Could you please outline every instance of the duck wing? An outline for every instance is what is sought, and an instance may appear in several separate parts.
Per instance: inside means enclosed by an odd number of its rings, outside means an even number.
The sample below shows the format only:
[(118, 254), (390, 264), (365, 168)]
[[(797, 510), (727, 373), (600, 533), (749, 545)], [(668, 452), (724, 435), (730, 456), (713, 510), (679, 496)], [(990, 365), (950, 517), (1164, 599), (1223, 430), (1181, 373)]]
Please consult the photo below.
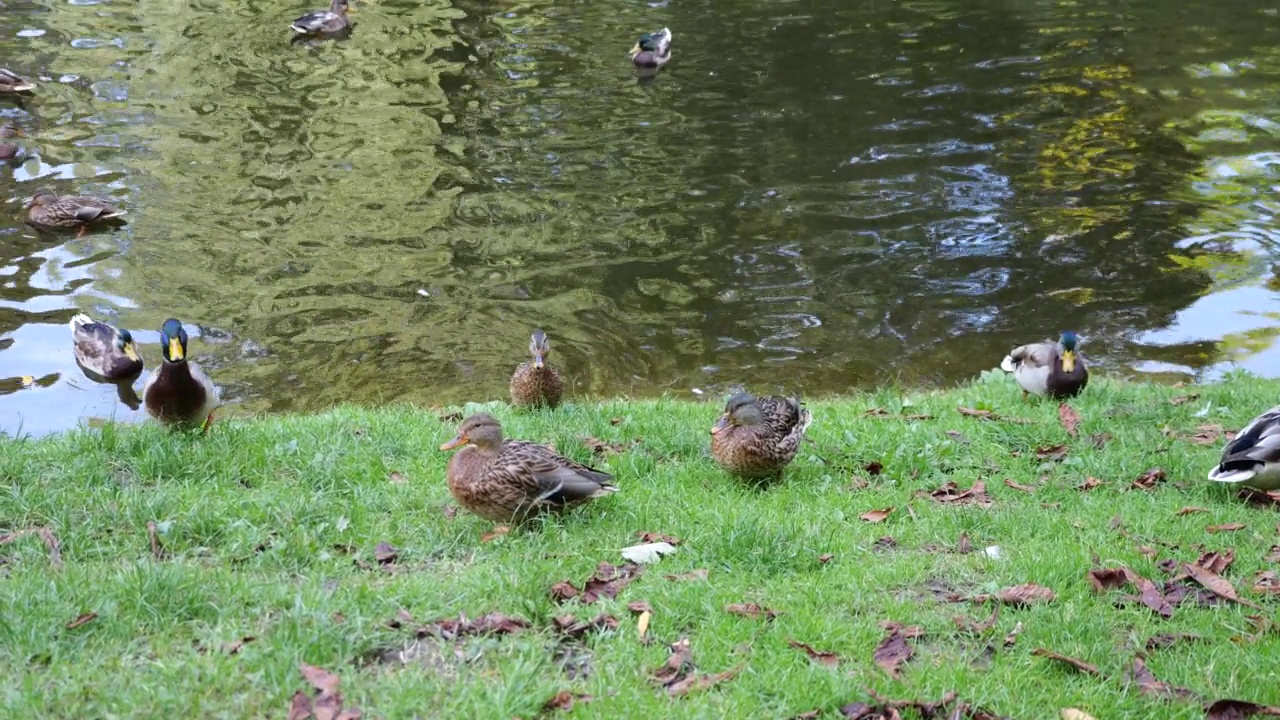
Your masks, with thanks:
[(1239, 432), (1235, 439), (1225, 447), (1219, 465), (1210, 472), (1208, 479), (1221, 482), (1241, 482), (1252, 477), (1269, 464), (1280, 462), (1280, 407), (1275, 407), (1257, 416)]
[(571, 504), (617, 491), (611, 475), (570, 460), (538, 444), (521, 441), (506, 441), (502, 452), (494, 463), (495, 469), (517, 476), (531, 483), (536, 494), (531, 500), (559, 506)]

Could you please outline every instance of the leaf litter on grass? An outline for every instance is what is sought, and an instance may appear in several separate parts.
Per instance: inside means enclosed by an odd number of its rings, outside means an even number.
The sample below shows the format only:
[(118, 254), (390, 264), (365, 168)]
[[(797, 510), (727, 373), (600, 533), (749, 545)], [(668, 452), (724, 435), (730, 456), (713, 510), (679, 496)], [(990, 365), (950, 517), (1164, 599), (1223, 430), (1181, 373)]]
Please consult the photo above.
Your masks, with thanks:
[(824, 666), (834, 668), (839, 664), (840, 660), (839, 656), (832, 652), (818, 650), (808, 644), (792, 639), (787, 640), (789, 646), (803, 652), (813, 661)]
[(960, 490), (954, 481), (948, 481), (927, 495), (939, 503), (956, 505), (969, 504), (976, 504), (982, 506), (990, 506), (993, 502), (987, 494), (985, 484), (982, 480), (978, 480), (968, 488)]
[(762, 606), (756, 603), (733, 603), (725, 606), (724, 609), (728, 613), (750, 618), (755, 619), (762, 617), (769, 621), (775, 619), (780, 613), (773, 609)]
[(356, 720), (362, 716), (362, 711), (357, 707), (344, 708), (343, 699), (338, 687), (340, 681), (337, 675), (321, 668), (301, 663), (300, 671), (304, 678), (316, 691), (312, 697), (300, 690), (292, 697), (289, 711), (287, 716), (288, 720), (306, 720), (313, 717), (317, 720)]
[(841, 716), (847, 720), (901, 720), (906, 716), (903, 711), (910, 711), (923, 720), (1008, 720), (1008, 719), (966, 702), (958, 700), (956, 692), (948, 692), (937, 702), (929, 702), (917, 700), (896, 700), (880, 698), (874, 691), (868, 691), (871, 702), (853, 702), (840, 707)]
[(1221, 699), (1205, 705), (1205, 720), (1246, 720), (1250, 718), (1261, 716), (1280, 716), (1280, 707), (1272, 707), (1246, 701), (1230, 699)]
[(716, 674), (698, 674), (692, 659), (690, 643), (688, 637), (682, 637), (669, 647), (670, 654), (665, 662), (651, 673), (650, 682), (664, 688), (673, 697), (681, 696), (693, 691), (706, 689), (732, 678), (741, 670), (741, 666)]
[(915, 626), (907, 626), (891, 621), (885, 621), (880, 624), (886, 629), (886, 635), (873, 651), (873, 660), (875, 664), (887, 672), (891, 677), (898, 678), (900, 667), (914, 655), (914, 647), (907, 641), (922, 637), (924, 633), (922, 628)]
[(1075, 410), (1068, 404), (1064, 402), (1059, 405), (1058, 411), (1060, 423), (1069, 436), (1073, 438), (1078, 436), (1078, 429), (1081, 419)]
[(581, 591), (568, 580), (561, 581), (553, 585), (550, 590), (551, 597), (560, 603), (576, 597), (584, 604), (596, 603), (601, 597), (612, 599), (642, 572), (642, 566), (634, 563), (626, 563), (618, 567), (606, 562), (600, 562), (594, 574), (584, 583)]
[(1057, 663), (1071, 668), (1077, 671), (1091, 676), (1101, 678), (1102, 674), (1096, 666), (1079, 659), (1061, 654), (1042, 648), (1037, 648), (1030, 653), (1034, 656), (1044, 657)]
[(572, 710), (576, 704), (587, 704), (594, 700), (593, 696), (583, 693), (575, 693), (568, 691), (559, 691), (554, 695), (543, 703), (542, 708), (542, 713), (547, 713), (555, 711), (560, 711), (567, 712)]

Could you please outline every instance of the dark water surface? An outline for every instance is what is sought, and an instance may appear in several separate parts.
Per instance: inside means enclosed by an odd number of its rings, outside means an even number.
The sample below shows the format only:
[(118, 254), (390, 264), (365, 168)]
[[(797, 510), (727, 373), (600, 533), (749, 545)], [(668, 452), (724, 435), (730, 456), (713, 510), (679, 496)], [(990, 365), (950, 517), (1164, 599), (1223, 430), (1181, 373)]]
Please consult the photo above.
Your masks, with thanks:
[[(168, 2), (2, 0), (0, 64), (41, 81), (37, 95), (19, 103), (0, 98), (0, 116), (23, 127), (33, 158), (0, 174), (0, 431), (48, 432), (96, 417), (134, 418), (109, 386), (91, 384), (74, 365), (66, 322), (79, 309), (135, 330), (150, 368), (159, 361), (158, 327), (169, 314), (188, 322), (192, 350), (239, 412), (319, 409), (340, 401), (432, 403), (499, 398), (534, 326), (545, 327), (578, 395), (715, 392), (735, 383), (818, 394), (887, 382), (950, 384), (994, 366), (1009, 346), (1075, 327), (1104, 373), (1198, 379), (1236, 365), (1280, 375), (1280, 283), (1275, 280), (1280, 179), (1280, 21), (1273, 3), (1146, 0), (860, 2), (818, 0), (499, 2), (361, 1), (348, 41), (290, 45), (287, 23), (319, 1), (191, 0)], [(79, 238), (40, 235), (22, 223), (21, 201), (40, 185), (114, 199), (129, 211), (129, 227)], [(656, 80), (638, 83), (624, 54), (639, 31), (668, 25), (675, 32), (675, 58)]]

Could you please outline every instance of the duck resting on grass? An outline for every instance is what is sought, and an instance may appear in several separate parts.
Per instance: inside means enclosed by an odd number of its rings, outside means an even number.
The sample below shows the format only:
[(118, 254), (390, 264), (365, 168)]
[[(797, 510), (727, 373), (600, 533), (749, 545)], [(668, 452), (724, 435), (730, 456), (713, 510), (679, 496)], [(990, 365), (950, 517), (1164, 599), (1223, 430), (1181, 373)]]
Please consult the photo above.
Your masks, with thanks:
[(342, 33), (349, 29), (350, 23), (347, 14), (355, 10), (349, 6), (348, 0), (332, 0), (329, 10), (312, 11), (292, 21), (291, 28), (297, 35), (308, 36), (333, 35)]
[(51, 190), (42, 187), (23, 205), (28, 211), (27, 223), (40, 229), (51, 230), (78, 228), (77, 237), (82, 237), (88, 230), (90, 226), (101, 224), (118, 224), (124, 222), (120, 218), (127, 213), (103, 201), (92, 197), (76, 196), (58, 196)]
[(512, 400), (515, 405), (530, 407), (544, 406), (554, 409), (560, 402), (565, 387), (558, 371), (546, 364), (546, 357), (550, 352), (549, 342), (544, 331), (535, 329), (531, 336), (529, 350), (532, 356), (532, 361), (521, 364), (516, 369), (510, 381), (509, 389)]
[(1060, 399), (1073, 397), (1083, 391), (1088, 381), (1088, 368), (1078, 351), (1078, 337), (1072, 330), (1062, 332), (1058, 342), (1043, 342), (1016, 347), (1001, 361), (1001, 369), (1012, 374), (1023, 390), (1024, 400), (1029, 393)]
[(1257, 416), (1237, 434), (1235, 438), (1225, 447), (1219, 464), (1209, 472), (1208, 479), (1215, 482), (1233, 484), (1264, 491), (1280, 489), (1280, 407), (1275, 407)]
[(673, 36), (670, 30), (665, 27), (658, 31), (650, 33), (644, 33), (629, 52), (633, 63), (637, 69), (656, 71), (668, 62), (671, 56), (670, 47)]
[(4, 68), (0, 68), (0, 94), (19, 93), (29, 92), (36, 88), (36, 84), (25, 79), (9, 70)]
[(153, 371), (144, 384), (143, 399), (146, 410), (152, 417), (169, 426), (191, 426), (203, 420), (203, 431), (207, 431), (213, 420), (213, 412), (219, 402), (218, 393), (212, 382), (197, 364), (187, 358), (188, 337), (181, 323), (171, 317), (162, 324), (161, 335), (163, 363)]
[(500, 523), (520, 523), (544, 513), (559, 513), (575, 505), (618, 491), (611, 475), (570, 460), (539, 444), (515, 440), (504, 440), (500, 423), (489, 414), (481, 413), (466, 418), (460, 426), (456, 436), (439, 447), (443, 451), (465, 446), (449, 460), (446, 478), (451, 494), (467, 510), (487, 520)]
[(711, 453), (716, 462), (729, 473), (742, 478), (758, 480), (780, 480), (784, 469), (794, 458), (806, 431), (812, 420), (810, 412), (795, 398), (776, 396), (757, 398), (747, 393), (739, 393), (729, 399), (722, 415), (711, 429)]

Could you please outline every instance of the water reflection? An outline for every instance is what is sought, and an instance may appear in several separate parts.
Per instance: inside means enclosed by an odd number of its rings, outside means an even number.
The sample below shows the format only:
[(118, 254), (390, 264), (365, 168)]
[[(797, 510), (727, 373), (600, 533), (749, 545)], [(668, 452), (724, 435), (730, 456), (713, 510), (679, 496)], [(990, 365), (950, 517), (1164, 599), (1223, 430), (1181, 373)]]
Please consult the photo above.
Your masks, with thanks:
[[(290, 44), (288, 23), (316, 3), (192, 2), (141, 5), (9, 2), (0, 21), (0, 49), (42, 84), (35, 98), (0, 102), (0, 118), (22, 125), (34, 155), (3, 180), (7, 211), (0, 218), (0, 431), (48, 432), (90, 417), (136, 418), (110, 387), (92, 384), (75, 369), (66, 322), (78, 309), (133, 329), (151, 366), (159, 360), (155, 328), (173, 314), (196, 336), (190, 349), (240, 411), (314, 409), (340, 401), (432, 403), (500, 397), (533, 327), (547, 328), (575, 394), (650, 393), (741, 384), (819, 394), (888, 381), (951, 383), (993, 366), (1010, 346), (1076, 327), (1106, 373), (1209, 376), (1233, 364), (1276, 375), (1274, 263), (1276, 36), (1262, 3), (1066, 3), (902, 2), (734, 2), (734, 12), (702, 5), (462, 1), (448, 8), (397, 0), (361, 4), (357, 29), (346, 41)], [(22, 223), (19, 204), (40, 182), (118, 202), (129, 209), (129, 227), (80, 239), (38, 235)], [(669, 25), (675, 33), (674, 58), (656, 79), (638, 82), (625, 53), (642, 29)]]

